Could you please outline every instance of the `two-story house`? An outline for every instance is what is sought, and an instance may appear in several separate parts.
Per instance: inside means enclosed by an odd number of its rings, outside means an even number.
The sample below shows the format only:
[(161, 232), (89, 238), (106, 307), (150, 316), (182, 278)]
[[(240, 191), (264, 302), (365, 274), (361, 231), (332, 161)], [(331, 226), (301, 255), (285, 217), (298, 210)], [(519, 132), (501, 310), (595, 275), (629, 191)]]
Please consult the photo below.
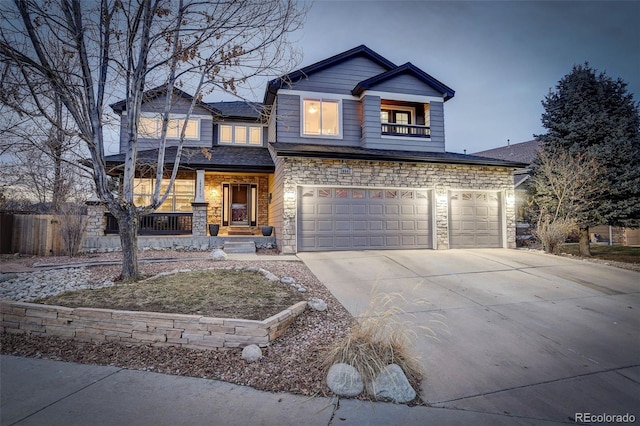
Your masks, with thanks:
[[(207, 223), (220, 224), (222, 235), (237, 233), (238, 229), (252, 230), (262, 225), (273, 225), (279, 250), (284, 253), (332, 250), (515, 247), (515, 223), (513, 169), (524, 166), (519, 163), (447, 152), (445, 148), (444, 106), (455, 94), (451, 88), (410, 63), (398, 66), (362, 45), (268, 82), (262, 105), (237, 102), (199, 103), (187, 127), (187, 142), (175, 187), (160, 211), (194, 218), (184, 229), (169, 232), (203, 235), (203, 224), (195, 219), (205, 214)], [(140, 126), (141, 159), (148, 158), (151, 166), (155, 160), (162, 90), (158, 89), (147, 94)], [(141, 166), (136, 193), (142, 203), (149, 195), (153, 182)], [(177, 91), (171, 117), (180, 118), (191, 99), (189, 94)], [(124, 159), (124, 153), (107, 158), (115, 173)], [(123, 113), (124, 101), (111, 106), (116, 113)], [(166, 157), (171, 162), (173, 146)], [(177, 127), (170, 125), (177, 139)]]

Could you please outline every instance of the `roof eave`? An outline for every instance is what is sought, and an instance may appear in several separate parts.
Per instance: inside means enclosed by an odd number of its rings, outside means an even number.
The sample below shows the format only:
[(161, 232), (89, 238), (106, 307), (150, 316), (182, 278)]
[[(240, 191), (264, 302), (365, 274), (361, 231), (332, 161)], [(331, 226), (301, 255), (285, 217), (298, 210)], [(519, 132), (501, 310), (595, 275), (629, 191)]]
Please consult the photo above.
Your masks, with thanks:
[(276, 148), (276, 155), (280, 157), (322, 158), (328, 159), (349, 160), (379, 161), (388, 162), (395, 162), (430, 163), (471, 165), (499, 167), (517, 169), (522, 168), (523, 164), (511, 162), (487, 161), (473, 159), (449, 158), (427, 157), (419, 157), (403, 154), (341, 153), (336, 153), (318, 152), (303, 150)]

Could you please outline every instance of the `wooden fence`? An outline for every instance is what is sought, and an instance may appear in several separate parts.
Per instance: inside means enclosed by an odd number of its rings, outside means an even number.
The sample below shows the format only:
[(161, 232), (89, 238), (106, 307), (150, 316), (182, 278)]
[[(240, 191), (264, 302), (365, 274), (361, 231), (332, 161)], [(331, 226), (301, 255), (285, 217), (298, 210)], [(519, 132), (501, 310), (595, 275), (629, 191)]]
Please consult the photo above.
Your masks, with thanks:
[[(7, 218), (2, 224), (3, 240), (11, 234), (11, 239), (10, 252), (42, 256), (57, 255), (65, 255), (66, 253), (62, 242), (60, 216), (48, 215), (14, 214), (12, 222)], [(4, 228), (8, 225), (13, 228), (9, 232)]]

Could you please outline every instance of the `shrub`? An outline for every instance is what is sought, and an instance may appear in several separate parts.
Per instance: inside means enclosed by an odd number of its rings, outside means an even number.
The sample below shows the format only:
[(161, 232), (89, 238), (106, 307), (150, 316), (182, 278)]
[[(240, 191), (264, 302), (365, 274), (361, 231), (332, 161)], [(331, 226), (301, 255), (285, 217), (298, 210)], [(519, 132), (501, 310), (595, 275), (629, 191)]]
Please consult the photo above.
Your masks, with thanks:
[(561, 245), (564, 243), (571, 232), (576, 229), (576, 224), (573, 220), (567, 219), (552, 219), (547, 215), (546, 215), (539, 218), (536, 228), (533, 232), (534, 236), (539, 239), (545, 252), (549, 253), (558, 254)]

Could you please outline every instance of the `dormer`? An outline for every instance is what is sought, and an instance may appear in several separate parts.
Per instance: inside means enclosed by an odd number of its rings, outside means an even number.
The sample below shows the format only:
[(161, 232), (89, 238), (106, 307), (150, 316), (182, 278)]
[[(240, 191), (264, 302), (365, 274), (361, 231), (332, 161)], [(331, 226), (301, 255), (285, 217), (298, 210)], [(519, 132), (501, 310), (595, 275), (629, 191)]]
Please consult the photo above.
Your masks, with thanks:
[(318, 145), (358, 146), (363, 148), (433, 152), (445, 152), (443, 103), (455, 96), (453, 90), (411, 63), (398, 66), (363, 45), (337, 55), (270, 82), (265, 95), (265, 104), (272, 107), (270, 142), (299, 143)]

